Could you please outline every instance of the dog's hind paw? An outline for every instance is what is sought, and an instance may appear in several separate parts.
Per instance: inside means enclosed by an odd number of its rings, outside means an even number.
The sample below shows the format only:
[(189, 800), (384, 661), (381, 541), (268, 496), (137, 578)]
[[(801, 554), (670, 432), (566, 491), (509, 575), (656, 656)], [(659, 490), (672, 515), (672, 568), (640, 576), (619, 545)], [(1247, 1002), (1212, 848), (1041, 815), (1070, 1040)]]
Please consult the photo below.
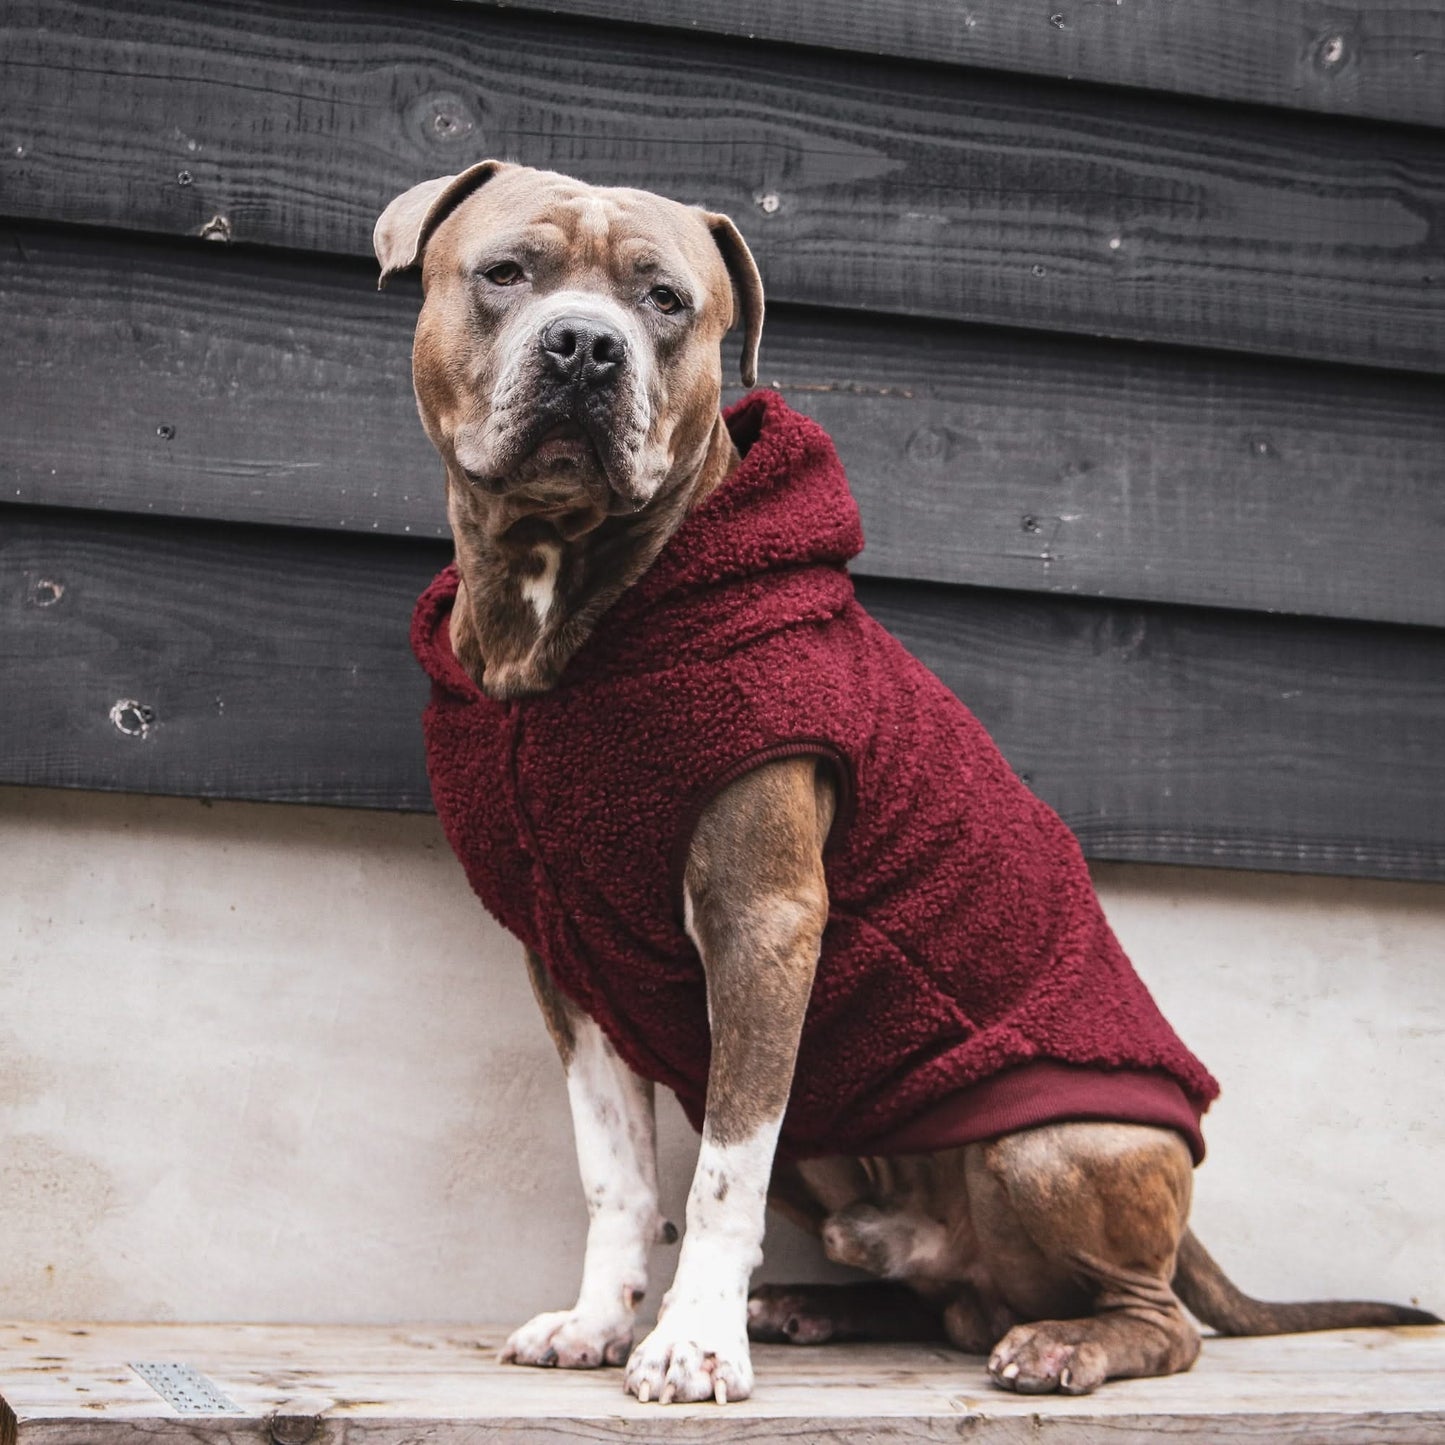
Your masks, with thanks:
[(988, 1373), (996, 1385), (1024, 1394), (1052, 1393), (1077, 1394), (1091, 1393), (1109, 1377), (1108, 1355), (1101, 1344), (1087, 1337), (1087, 1331), (1069, 1322), (1048, 1322), (1016, 1326), (997, 1344), (988, 1362)]
[(829, 1308), (830, 1297), (806, 1285), (796, 1286), (761, 1285), (754, 1290), (748, 1301), (748, 1334), (752, 1340), (762, 1342), (787, 1342), (797, 1344), (820, 1344), (832, 1339), (837, 1325)]
[(604, 1319), (577, 1310), (541, 1313), (511, 1333), (500, 1355), (501, 1362), (547, 1367), (583, 1369), (624, 1364), (633, 1345), (632, 1317)]

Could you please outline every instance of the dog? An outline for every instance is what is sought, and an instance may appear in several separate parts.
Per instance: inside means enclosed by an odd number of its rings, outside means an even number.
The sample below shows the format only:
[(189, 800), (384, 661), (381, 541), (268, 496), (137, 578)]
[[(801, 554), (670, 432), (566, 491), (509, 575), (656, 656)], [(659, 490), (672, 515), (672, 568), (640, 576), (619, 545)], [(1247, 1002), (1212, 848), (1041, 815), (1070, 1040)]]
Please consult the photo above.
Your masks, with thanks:
[[(456, 561), (420, 605), (412, 638), (436, 685), (426, 727), (437, 809), (483, 900), (522, 941), (532, 984), (564, 1066), (590, 1223), (580, 1292), (573, 1308), (539, 1315), (510, 1335), (504, 1361), (567, 1368), (625, 1365), (624, 1387), (641, 1402), (744, 1400), (754, 1389), (748, 1339), (937, 1338), (986, 1357), (994, 1384), (1021, 1393), (1087, 1393), (1109, 1379), (1188, 1370), (1201, 1346), (1185, 1307), (1220, 1332), (1245, 1334), (1436, 1321), (1426, 1312), (1377, 1303), (1262, 1304), (1237, 1291), (1186, 1228), (1199, 1119), (1215, 1085), (1163, 1023), (1106, 929), (1072, 834), (1012, 776), (963, 707), (858, 609), (843, 567), (862, 537), (827, 437), (767, 393), (722, 416), (720, 342), (741, 322), (743, 383), (754, 384), (765, 299), (756, 263), (731, 219), (638, 190), (598, 188), (555, 173), (489, 160), (409, 189), (385, 208), (373, 236), (382, 279), (419, 265), (425, 287), (412, 360), (420, 419), (443, 461)], [(654, 1083), (674, 1086), (702, 1136), (676, 1273), (654, 1329), (634, 1347), (634, 1312), (648, 1285), (649, 1246), (677, 1234), (658, 1212), (653, 1119)], [(818, 1232), (829, 1257), (879, 1276), (875, 1283), (750, 1290), (769, 1201)], [(972, 950), (979, 907), (1003, 956), (1054, 959), (1046, 990), (998, 968), (1034, 1002), (988, 1028), (989, 950), (941, 984), (912, 957), (939, 936)], [(1127, 1020), (1123, 1044), (1090, 1041), (1095, 1014)], [(970, 1079), (986, 1043), (995, 1073), (949, 1093), (950, 1079)], [(889, 833), (929, 855), (919, 882)], [(820, 641), (837, 633), (851, 650), (841, 669)], [(656, 1022), (660, 1040), (634, 1038), (627, 1018)], [(896, 927), (923, 941), (894, 948)]]

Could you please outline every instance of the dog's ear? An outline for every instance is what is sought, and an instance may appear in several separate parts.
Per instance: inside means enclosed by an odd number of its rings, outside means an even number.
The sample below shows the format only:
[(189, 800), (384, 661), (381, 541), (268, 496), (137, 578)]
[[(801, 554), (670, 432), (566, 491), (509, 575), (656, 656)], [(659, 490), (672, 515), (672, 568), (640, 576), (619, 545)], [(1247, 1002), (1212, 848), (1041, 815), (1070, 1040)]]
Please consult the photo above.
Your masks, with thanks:
[(728, 216), (718, 213), (706, 212), (704, 218), (722, 255), (741, 306), (745, 333), (740, 367), (743, 384), (750, 387), (756, 384), (759, 346), (764, 316), (764, 295), (762, 281), (755, 261), (739, 230)]
[(499, 172), (513, 167), (508, 163), (489, 159), (478, 163), (455, 175), (441, 177), (418, 184), (395, 198), (386, 208), (375, 225), (373, 236), (374, 250), (381, 269), (377, 289), (383, 288), (391, 276), (420, 263), (428, 237), (459, 202)]

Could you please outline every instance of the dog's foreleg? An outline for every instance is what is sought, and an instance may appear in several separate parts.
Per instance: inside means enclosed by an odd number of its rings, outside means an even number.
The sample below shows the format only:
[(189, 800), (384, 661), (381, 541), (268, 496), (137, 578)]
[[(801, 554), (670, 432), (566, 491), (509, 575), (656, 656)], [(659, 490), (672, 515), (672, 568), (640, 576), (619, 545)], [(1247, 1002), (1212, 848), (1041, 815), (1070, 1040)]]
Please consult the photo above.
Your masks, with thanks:
[(654, 1331), (632, 1352), (625, 1386), (642, 1401), (741, 1400), (752, 1392), (752, 1375), (747, 1336), (747, 1295), (750, 1275), (761, 1259), (767, 1189), (828, 908), (821, 854), (833, 810), (832, 788), (818, 781), (813, 759), (793, 759), (767, 765), (729, 786), (703, 813), (691, 844), (685, 878), (685, 918), (706, 974), (712, 1049), (703, 1137), (687, 1208), (687, 1227), (677, 1271)]
[(558, 992), (540, 961), (528, 951), (528, 965), (539, 1004), (564, 1062), (580, 1171), (589, 1214), (583, 1277), (575, 1307), (538, 1315), (511, 1335), (502, 1352), (503, 1361), (534, 1365), (585, 1368), (624, 1362), (632, 1345), (635, 1308), (647, 1289), (649, 1247), (660, 1237), (676, 1231), (658, 1215), (653, 1088), (629, 1070), (596, 1024)]

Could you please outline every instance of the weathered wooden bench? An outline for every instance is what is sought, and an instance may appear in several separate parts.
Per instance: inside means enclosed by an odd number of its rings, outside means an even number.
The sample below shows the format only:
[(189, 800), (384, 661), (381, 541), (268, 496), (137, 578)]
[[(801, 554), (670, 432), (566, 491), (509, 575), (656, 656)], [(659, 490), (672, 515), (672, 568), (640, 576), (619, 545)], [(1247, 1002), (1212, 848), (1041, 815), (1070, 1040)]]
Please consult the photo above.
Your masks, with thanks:
[(619, 1371), (556, 1372), (500, 1366), (494, 1360), (505, 1331), (455, 1328), (19, 1324), (0, 1327), (0, 1425), (4, 1445), (108, 1445), (203, 1441), (208, 1445), (469, 1445), (482, 1440), (574, 1445), (580, 1441), (830, 1441), (840, 1445), (905, 1445), (962, 1440), (985, 1445), (1153, 1445), (1161, 1438), (1219, 1445), (1433, 1445), (1445, 1438), (1445, 1327), (1257, 1340), (1211, 1340), (1188, 1375), (1110, 1385), (1092, 1397), (1019, 1397), (993, 1388), (979, 1359), (917, 1346), (758, 1347), (756, 1399), (719, 1406), (641, 1406), (622, 1393)]

